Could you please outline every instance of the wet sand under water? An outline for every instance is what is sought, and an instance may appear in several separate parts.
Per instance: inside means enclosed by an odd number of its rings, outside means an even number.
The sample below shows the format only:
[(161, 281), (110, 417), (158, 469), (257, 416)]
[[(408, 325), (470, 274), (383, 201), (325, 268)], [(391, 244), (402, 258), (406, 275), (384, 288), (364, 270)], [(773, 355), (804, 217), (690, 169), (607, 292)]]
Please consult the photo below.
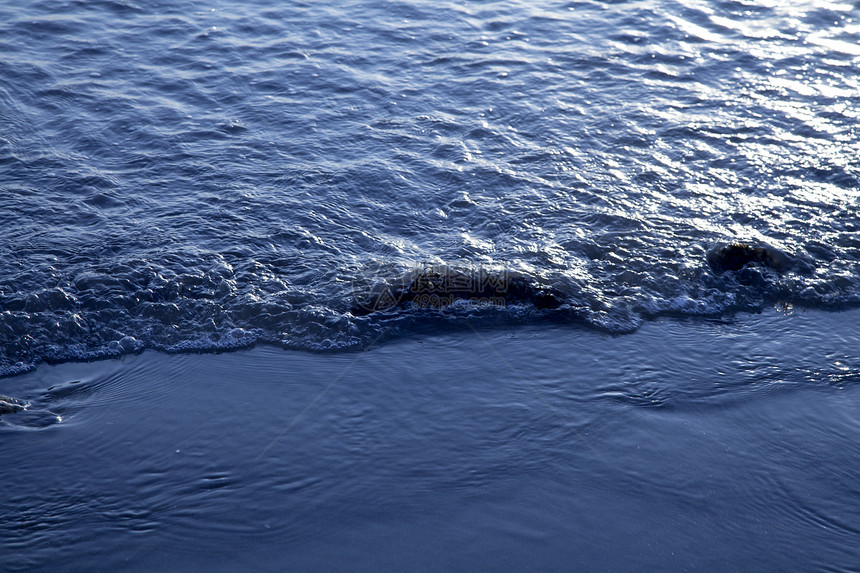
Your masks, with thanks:
[(25, 375), (0, 380), (0, 392), (31, 402), (29, 411), (0, 418), (3, 468), (0, 496), (0, 568), (4, 570), (174, 571), (379, 570), (616, 570), (856, 570), (860, 557), (860, 311), (745, 314), (723, 321), (665, 319), (648, 323), (633, 335), (611, 336), (568, 326), (535, 326), (512, 330), (469, 330), (399, 339), (360, 353), (316, 354), (261, 347), (235, 353), (170, 355), (148, 352), (121, 360), (46, 366)]

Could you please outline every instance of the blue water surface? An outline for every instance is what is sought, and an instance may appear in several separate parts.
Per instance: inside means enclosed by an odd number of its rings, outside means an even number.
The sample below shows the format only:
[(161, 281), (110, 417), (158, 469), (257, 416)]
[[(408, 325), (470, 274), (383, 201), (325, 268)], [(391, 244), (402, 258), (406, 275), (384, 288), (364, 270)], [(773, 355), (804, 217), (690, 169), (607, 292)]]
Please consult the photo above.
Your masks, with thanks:
[[(0, 571), (313, 570), (858, 571), (860, 541), (858, 381), (860, 377), (860, 4), (849, 0), (413, 1), (0, 0), (0, 396), (0, 518)], [(521, 294), (493, 303), (418, 304), (403, 293), (416, 274), (430, 286), (442, 270), (459, 279), (515, 277)], [(753, 258), (735, 265), (718, 257), (732, 245)]]
[[(0, 229), (0, 373), (21, 372), (40, 362), (115, 356), (148, 348), (167, 350), (236, 348), (262, 341), (300, 349), (362, 348), (381, 335), (396, 336), (424, 324), (519, 323), (547, 318), (626, 333), (656, 315), (713, 316), (781, 304), (836, 308), (859, 303), (858, 134), (860, 15), (852, 3), (648, 2), (113, 2), (0, 3)], [(501, 309), (452, 308), (445, 314), (407, 309), (392, 316), (354, 316), (354, 281), (389, 280), (427, 263), (520, 273), (563, 293), (565, 305), (548, 314), (520, 304)], [(798, 263), (788, 272), (715, 273), (704, 260), (707, 250), (736, 241), (780, 249)]]
[(48, 366), (5, 380), (4, 389), (30, 404), (26, 411), (0, 417), (3, 458), (0, 493), (0, 570), (7, 571), (392, 571), (855, 571), (860, 559), (860, 357), (860, 310), (847, 312), (763, 313), (726, 321), (662, 319), (647, 322), (634, 334), (617, 337), (564, 325), (537, 325), (402, 337), (360, 352), (321, 354), (267, 346), (215, 355), (147, 352), (117, 360)]

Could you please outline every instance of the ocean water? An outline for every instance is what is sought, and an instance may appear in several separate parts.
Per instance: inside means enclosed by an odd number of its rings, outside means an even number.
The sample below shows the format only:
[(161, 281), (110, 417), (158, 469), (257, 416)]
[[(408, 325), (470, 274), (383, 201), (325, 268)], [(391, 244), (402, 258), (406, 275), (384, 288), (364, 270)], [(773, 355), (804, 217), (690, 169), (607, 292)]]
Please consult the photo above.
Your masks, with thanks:
[(860, 4), (847, 1), (385, 1), (0, 1), (0, 389), (29, 408), (0, 416), (0, 570), (238, 570), (477, 570), (858, 570), (860, 539), (858, 388), (860, 373)]
[(31, 403), (30, 410), (0, 418), (3, 463), (0, 478), (0, 570), (7, 571), (574, 571), (856, 571), (860, 560), (860, 363), (856, 350), (860, 331), (860, 311), (764, 313), (726, 321), (662, 319), (646, 322), (635, 334), (615, 336), (565, 325), (538, 325), (402, 337), (360, 352), (323, 355), (268, 346), (223, 354), (165, 354), (151, 351), (117, 360), (49, 366), (5, 381), (4, 389)]
[[(860, 26), (857, 5), (846, 2), (434, 2), (0, 2), (0, 229), (0, 373), (17, 373), (47, 361), (118, 356), (143, 350), (230, 349), (266, 342), (294, 349), (354, 349), (434, 323), (436, 327), (558, 320), (612, 332), (629, 332), (656, 316), (718, 316), (780, 304), (838, 308), (860, 304), (858, 77)], [(561, 293), (565, 304), (551, 312), (536, 312), (528, 304), (489, 308), (413, 309), (367, 316), (354, 316), (355, 281), (391, 280), (425, 264), (521, 274)], [(733, 241), (768, 246), (786, 253), (795, 264), (784, 274), (758, 268), (718, 274), (705, 263), (707, 250)]]

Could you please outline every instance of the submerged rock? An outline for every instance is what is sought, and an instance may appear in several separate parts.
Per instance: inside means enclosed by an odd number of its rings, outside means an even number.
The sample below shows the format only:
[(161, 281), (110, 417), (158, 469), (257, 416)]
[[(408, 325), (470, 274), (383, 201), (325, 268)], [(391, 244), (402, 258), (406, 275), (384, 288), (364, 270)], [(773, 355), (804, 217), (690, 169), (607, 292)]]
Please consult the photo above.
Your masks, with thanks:
[(560, 291), (540, 284), (519, 274), (502, 272), (490, 273), (485, 271), (469, 272), (458, 271), (444, 266), (437, 266), (414, 272), (393, 281), (380, 283), (372, 292), (356, 294), (356, 303), (351, 310), (352, 315), (361, 316), (407, 304), (423, 308), (444, 308), (458, 301), (464, 301), (479, 306), (502, 306), (518, 304), (530, 304), (539, 309), (550, 309), (560, 307), (564, 302), (564, 296)]
[(0, 415), (18, 412), (25, 409), (27, 405), (25, 402), (11, 397), (0, 395)]
[(707, 259), (710, 266), (715, 272), (738, 271), (750, 265), (757, 265), (773, 269), (780, 273), (791, 267), (791, 260), (789, 256), (775, 248), (767, 246), (754, 246), (744, 243), (734, 243), (717, 247), (708, 252)]
[(38, 399), (34, 402), (26, 401), (0, 394), (0, 416), (14, 414), (15, 416), (2, 420), (2, 426), (35, 429), (45, 428), (62, 422), (62, 416), (48, 409), (49, 404), (46, 404), (44, 400)]

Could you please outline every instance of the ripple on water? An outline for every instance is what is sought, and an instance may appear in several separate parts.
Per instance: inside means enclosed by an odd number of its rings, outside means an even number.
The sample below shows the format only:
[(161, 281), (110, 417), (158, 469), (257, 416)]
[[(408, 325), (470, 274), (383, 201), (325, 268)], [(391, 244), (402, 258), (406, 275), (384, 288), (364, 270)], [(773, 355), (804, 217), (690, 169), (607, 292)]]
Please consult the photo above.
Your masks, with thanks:
[[(265, 342), (306, 349), (356, 348), (368, 344), (384, 330), (406, 332), (427, 320), (440, 326), (470, 317), (496, 324), (498, 312), (453, 310), (447, 316), (404, 309), (404, 316), (353, 317), (353, 279), (369, 263), (384, 260), (402, 274), (427, 263), (518, 271), (565, 294), (556, 317), (620, 334), (658, 316), (717, 316), (784, 303), (829, 308), (858, 304), (858, 170), (853, 156), (859, 87), (853, 69), (858, 34), (851, 10), (842, 5), (752, 6), (737, 2), (552, 6), (385, 3), (277, 6), (150, 7), (106, 2), (0, 8), (8, 48), (0, 94), (7, 126), (0, 147), (7, 180), (0, 182), (0, 206), (8, 241), (0, 246), (0, 373), (15, 373), (41, 362), (114, 356), (143, 349), (229, 349)], [(782, 274), (760, 269), (719, 274), (708, 267), (705, 253), (719, 244), (769, 245), (806, 263)], [(512, 324), (544, 319), (544, 313), (513, 305), (504, 320)]]

